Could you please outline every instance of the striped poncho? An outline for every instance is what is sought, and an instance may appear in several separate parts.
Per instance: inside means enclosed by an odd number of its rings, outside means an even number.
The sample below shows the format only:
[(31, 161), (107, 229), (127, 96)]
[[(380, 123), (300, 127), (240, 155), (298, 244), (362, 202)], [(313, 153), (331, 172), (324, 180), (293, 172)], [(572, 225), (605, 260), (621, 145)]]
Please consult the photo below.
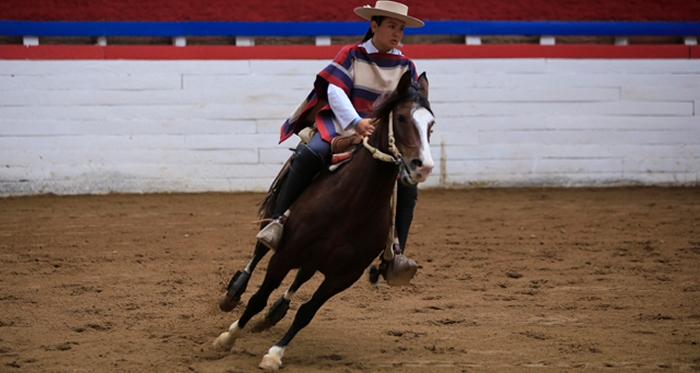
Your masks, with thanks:
[(327, 95), (328, 83), (333, 84), (341, 88), (349, 97), (353, 106), (360, 116), (364, 118), (371, 117), (373, 103), (382, 93), (394, 91), (401, 77), (407, 70), (411, 70), (414, 80), (418, 79), (414, 63), (395, 49), (387, 53), (379, 53), (370, 41), (357, 45), (344, 46), (331, 63), (317, 75), (313, 90), (285, 122), (281, 129), (280, 143), (306, 127), (311, 126), (315, 123), (323, 139), (328, 142), (338, 135), (349, 135), (354, 134), (354, 127), (345, 128), (348, 123), (338, 123), (328, 104)]

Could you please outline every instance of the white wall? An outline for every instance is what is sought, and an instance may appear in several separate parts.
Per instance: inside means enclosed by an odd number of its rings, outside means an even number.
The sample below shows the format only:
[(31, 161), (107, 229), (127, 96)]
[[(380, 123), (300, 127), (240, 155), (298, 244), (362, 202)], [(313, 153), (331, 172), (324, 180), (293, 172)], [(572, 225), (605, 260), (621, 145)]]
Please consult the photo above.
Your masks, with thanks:
[[(42, 193), (72, 194), (120, 192), (265, 191), (297, 140), (277, 144), (279, 126), (311, 88), (315, 73), (325, 66), (326, 60), (288, 61), (260, 60), (212, 61), (88, 61), (0, 60), (0, 196)], [(700, 180), (700, 119), (695, 108), (700, 100), (700, 60), (449, 59), (441, 60), (416, 60), (419, 70), (426, 70), (431, 84), (431, 100), (437, 119), (433, 141), (433, 156), (439, 163), (427, 186), (505, 186), (698, 185)]]

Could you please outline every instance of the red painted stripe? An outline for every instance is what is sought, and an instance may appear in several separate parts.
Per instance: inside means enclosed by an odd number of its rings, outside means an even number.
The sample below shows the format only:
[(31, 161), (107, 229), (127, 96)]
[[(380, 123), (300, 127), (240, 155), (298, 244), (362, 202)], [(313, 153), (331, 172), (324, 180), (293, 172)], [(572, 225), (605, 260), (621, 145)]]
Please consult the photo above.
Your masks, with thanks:
[(548, 46), (525, 44), (516, 44), (514, 45), (480, 45), (476, 46), (462, 45), (407, 45), (402, 48), (405, 54), (414, 59), (427, 58), (560, 58), (583, 59), (589, 58), (596, 59), (654, 59), (658, 58), (673, 59), (690, 59), (689, 47), (684, 45), (630, 45), (626, 46), (604, 45), (560, 45)]
[(700, 45), (695, 45), (697, 46), (691, 46), (689, 47), (690, 53), (690, 58), (692, 59), (696, 59), (700, 58)]
[[(188, 46), (184, 47), (166, 46), (103, 46), (81, 45), (44, 45), (29, 47), (18, 45), (0, 45), (0, 59), (9, 60), (81, 60), (90, 59), (163, 60), (226, 60), (259, 59), (277, 60), (286, 59), (332, 59), (340, 49), (340, 46), (325, 46), (301, 45), (239, 47), (233, 46)], [(477, 46), (443, 44), (439, 45), (406, 45), (401, 49), (413, 59), (489, 58), (558, 58), (583, 59), (700, 59), (700, 46), (672, 45), (633, 45), (625, 46), (603, 45), (562, 45), (546, 46), (526, 44), (492, 45), (481, 45)]]
[(246, 47), (224, 46), (190, 46), (184, 47), (162, 46), (104, 46), (106, 59), (166, 60), (192, 59), (197, 60), (214, 60), (221, 59), (230, 60), (253, 59), (268, 59), (272, 60), (287, 59), (332, 59), (339, 50), (338, 46), (327, 46), (319, 47), (312, 45), (286, 45), (284, 46), (264, 46)]
[(24, 59), (33, 60), (42, 60), (91, 59), (105, 59), (105, 54), (103, 48), (93, 46), (51, 45), (29, 47), (21, 45), (0, 45), (0, 59), (11, 60), (20, 60)]

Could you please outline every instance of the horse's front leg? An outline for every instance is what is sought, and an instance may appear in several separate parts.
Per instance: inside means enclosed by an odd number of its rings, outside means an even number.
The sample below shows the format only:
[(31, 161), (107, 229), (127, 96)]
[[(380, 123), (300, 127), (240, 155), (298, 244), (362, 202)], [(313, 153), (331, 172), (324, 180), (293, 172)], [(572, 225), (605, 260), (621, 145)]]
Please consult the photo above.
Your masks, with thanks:
[(361, 277), (363, 270), (361, 269), (355, 273), (349, 273), (343, 276), (335, 276), (331, 277), (327, 276), (309, 301), (303, 304), (299, 309), (292, 324), (285, 335), (278, 343), (271, 347), (260, 363), (259, 368), (267, 370), (278, 370), (282, 365), (282, 357), (287, 346), (300, 330), (307, 326), (324, 303), (336, 294), (343, 291), (356, 282), (359, 277)]

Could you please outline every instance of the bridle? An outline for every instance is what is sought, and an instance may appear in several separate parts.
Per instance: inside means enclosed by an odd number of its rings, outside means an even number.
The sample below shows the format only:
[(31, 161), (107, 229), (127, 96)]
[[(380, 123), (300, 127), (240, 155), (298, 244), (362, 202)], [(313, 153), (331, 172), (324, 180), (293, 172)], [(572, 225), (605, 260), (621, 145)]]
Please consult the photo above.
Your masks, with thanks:
[(402, 155), (396, 146), (395, 141), (393, 121), (393, 110), (389, 113), (388, 128), (388, 150), (391, 154), (385, 153), (368, 143), (368, 137), (363, 137), (363, 145), (372, 155), (374, 159), (393, 164), (400, 167), (399, 173), (402, 181), (407, 184), (413, 185), (418, 184), (410, 176), (408, 167)]
[(393, 109), (389, 114), (389, 118), (388, 129), (389, 133), (388, 136), (389, 150), (392, 154), (391, 155), (383, 152), (377, 148), (371, 146), (368, 142), (368, 138), (367, 136), (363, 138), (363, 144), (366, 149), (372, 154), (373, 158), (377, 159), (384, 162), (391, 163), (398, 165), (401, 163), (402, 156), (398, 150), (395, 145), (395, 140), (393, 126)]

